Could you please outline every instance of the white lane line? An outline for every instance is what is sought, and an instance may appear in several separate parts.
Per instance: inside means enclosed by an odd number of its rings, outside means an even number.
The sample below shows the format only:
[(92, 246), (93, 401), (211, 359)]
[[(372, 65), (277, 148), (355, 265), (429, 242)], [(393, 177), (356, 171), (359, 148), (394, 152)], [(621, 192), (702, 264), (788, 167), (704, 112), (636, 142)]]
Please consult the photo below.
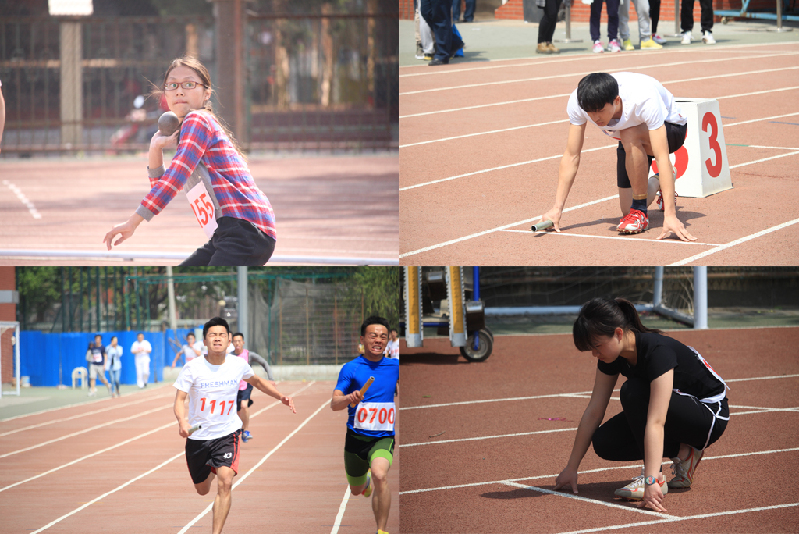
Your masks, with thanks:
[[(555, 98), (565, 98), (570, 96), (570, 93), (565, 94), (551, 95), (547, 96), (496, 102), (492, 103), (469, 106), (460, 108), (456, 108), (423, 112), (400, 116), (399, 118), (403, 119), (426, 116), (435, 114), (468, 111), (490, 107), (515, 104)], [(774, 93), (799, 89), (799, 85), (779, 88), (730, 95), (718, 96), (713, 97), (719, 100)], [(672, 82), (661, 82), (665, 84)]]
[(138, 404), (152, 400), (159, 400), (159, 397), (148, 397), (124, 404), (115, 405), (110, 407), (83, 413), (75, 415), (70, 417), (48, 421), (45, 422), (16, 429), (0, 434), (0, 437), (2, 437), (23, 431), (33, 429), (52, 424), (68, 421), (117, 409)]
[(747, 124), (780, 118), (789, 117), (799, 115), (799, 112), (792, 113), (781, 115), (767, 117), (748, 120), (735, 123), (727, 124), (723, 124), (723, 128), (727, 128), (743, 124)]
[[(316, 415), (330, 403), (330, 399), (328, 399), (312, 414), (306, 419), (258, 462), (234, 483), (231, 489), (234, 489), (242, 483), (272, 455), (279, 449), (292, 437), (300, 430)], [(212, 509), (214, 504), (213, 502), (177, 533), (184, 534)]]
[(126, 487), (136, 481), (158, 470), (179, 457), (184, 455), (186, 451), (181, 451), (180, 453), (170, 458), (157, 466), (142, 474), (132, 479), (110, 491), (105, 493), (70, 512), (64, 515), (32, 533), (33, 534), (37, 534), (55, 525), (61, 521), (75, 514), (106, 497)]
[(531, 490), (546, 494), (558, 496), (608, 507), (622, 509), (627, 511), (652, 515), (659, 517), (676, 518), (677, 516), (661, 513), (639, 507), (635, 505), (630, 506), (626, 506), (595, 499), (577, 496), (572, 493), (556, 491), (533, 486), (526, 485), (508, 481), (502, 483), (505, 485), (518, 488)]
[(730, 169), (733, 169), (746, 166), (771, 160), (795, 155), (799, 154), (799, 151), (795, 151), (786, 154), (782, 154), (761, 159), (749, 162), (738, 164), (730, 167)]
[(652, 521), (622, 524), (620, 525), (612, 525), (604, 527), (563, 532), (557, 534), (580, 534), (596, 532), (604, 532), (610, 530), (626, 529), (636, 527), (654, 525), (662, 523), (674, 523), (683, 521), (699, 519), (714, 518), (725, 515), (737, 515), (739, 514), (793, 507), (799, 506), (799, 503), (788, 503), (762, 507), (756, 507), (745, 509), (732, 510), (688, 516), (671, 516), (668, 518), (657, 521)]
[(460, 405), (480, 404), (496, 402), (533, 400), (547, 398), (565, 398), (583, 395), (587, 393), (581, 392), (579, 393), (562, 393), (523, 397), (517, 397), (493, 399), (485, 399), (469, 401), (464, 401), (449, 403), (425, 405), (419, 406), (402, 407), (398, 410), (402, 411), (417, 409), (423, 409), (445, 407)]
[(716, 244), (695, 242), (687, 242), (675, 239), (662, 239), (664, 240), (650, 239), (632, 238), (628, 236), (605, 236), (582, 234), (578, 234), (566, 232), (542, 231), (534, 232), (526, 230), (514, 230), (511, 229), (502, 231), (507, 232), (511, 232), (527, 234), (548, 234), (564, 236), (604, 239), (632, 241), (651, 243), (665, 243), (687, 245), (714, 246), (721, 246), (720, 244)]
[(669, 266), (683, 266), (718, 252), (726, 250), (730, 248), (746, 242), (763, 236), (776, 231), (789, 227), (795, 224), (799, 223), (799, 218), (786, 222), (733, 241), (725, 245), (722, 245), (696, 255), (684, 259), (678, 262), (673, 263)]
[(36, 209), (34, 205), (15, 184), (7, 180), (3, 180), (3, 184), (7, 186), (11, 190), (21, 203), (26, 206), (34, 219), (41, 219), (41, 216)]
[(330, 534), (337, 534), (339, 530), (342, 519), (351, 493), (349, 486), (345, 490), (344, 496), (339, 508), (333, 527)]
[(39, 478), (75, 464), (87, 459), (122, 446), (129, 443), (176, 424), (174, 423), (168, 423), (152, 430), (116, 444), (112, 446), (95, 452), (77, 459), (44, 472), (29, 478), (4, 487), (0, 488), (0, 492), (4, 491)]
[[(468, 84), (457, 86), (439, 87), (428, 89), (402, 92), (398, 93), (403, 96), (471, 88), (483, 87), (549, 80), (564, 78), (582, 77), (586, 74), (582, 71), (565, 74), (490, 82)], [(670, 81), (669, 84), (690, 82), (750, 75), (755, 74), (763, 74), (773, 72), (782, 72), (789, 70), (799, 69), (799, 66), (787, 66), (773, 69), (763, 69), (733, 73), (719, 74), (712, 76), (706, 76)], [(688, 64), (693, 65), (701, 63), (718, 63), (718, 58), (704, 60), (691, 60), (639, 66), (631, 66), (623, 68), (603, 70), (608, 73), (619, 72), (624, 72), (676, 66), (682, 66)], [(796, 56), (795, 52), (756, 56), (741, 56), (726, 59), (730, 61), (777, 57), (782, 56)]]
[[(399, 495), (408, 494), (423, 493), (433, 491), (439, 491), (496, 484), (502, 484), (508, 482), (518, 482), (528, 480), (535, 480), (550, 479), (554, 482), (558, 474), (540, 475), (509, 479), (476, 482), (458, 485), (443, 486), (439, 487), (400, 491)], [(716, 456), (703, 456), (702, 461), (720, 459), (747, 457), (755, 455), (768, 455), (787, 452), (792, 452), (799, 451), (799, 447), (790, 448), (749, 452)], [(578, 471), (578, 474), (586, 474), (620, 470), (635, 469), (640, 470), (642, 463), (631, 464)], [(664, 461), (661, 465), (666, 466), (671, 465), (672, 461)]]
[[(407, 410), (446, 407), (450, 406), (474, 404), (508, 401), (531, 400), (545, 398), (568, 397), (576, 397), (589, 395), (593, 392), (589, 390), (580, 392), (552, 394), (526, 397), (516, 397), (493, 399), (484, 399), (437, 404), (414, 406), (405, 406), (400, 408), (400, 411)], [(726, 383), (753, 381), (754, 380), (768, 380), (799, 377), (799, 373), (789, 375), (781, 375), (741, 378), (725, 379)], [(619, 391), (618, 389), (613, 391)]]
[(564, 119), (555, 121), (525, 125), (502, 129), (472, 133), (463, 135), (444, 138), (407, 144), (398, 146), (400, 149), (405, 148), (455, 140), (498, 133), (503, 133), (543, 126), (568, 123), (570, 119)]
[[(78, 406), (84, 406), (100, 402), (107, 402), (112, 399), (107, 397), (105, 398), (100, 398), (83, 402), (76, 403), (43, 410), (24, 414), (3, 419), (0, 419), (0, 423), (2, 423), (18, 419), (66, 409)], [(142, 390), (141, 390), (126, 395), (126, 399), (133, 395), (148, 393)], [(151, 389), (151, 391), (157, 391), (162, 388), (166, 387), (170, 384), (164, 384)], [(160, 396), (154, 395), (150, 398), (156, 399), (157, 398), (167, 397), (170, 395), (164, 395)]]
[[(446, 246), (503, 230), (505, 230), (521, 224), (525, 224), (542, 219), (542, 214), (535, 217), (511, 223), (480, 232), (475, 233), (459, 238), (405, 253), (399, 256), (400, 259), (406, 257), (437, 249)], [(564, 213), (618, 198), (618, 194), (612, 196), (592, 201), (564, 209)]]
[(157, 411), (172, 407), (172, 403), (128, 417), (114, 420), (98, 425), (54, 439), (36, 444), (32, 446), (1, 455), (0, 458), (4, 458), (54, 443), (101, 428), (114, 424), (127, 421), (141, 417)]
[(437, 444), (442, 444), (469, 441), (481, 441), (489, 439), (505, 438), (510, 437), (529, 436), (529, 435), (553, 433), (571, 431), (576, 431), (578, 428), (566, 428), (562, 429), (557, 429), (520, 433), (506, 434), (502, 435), (484, 436), (477, 437), (435, 441), (404, 444), (399, 445), (400, 448), (405, 447), (410, 447)]

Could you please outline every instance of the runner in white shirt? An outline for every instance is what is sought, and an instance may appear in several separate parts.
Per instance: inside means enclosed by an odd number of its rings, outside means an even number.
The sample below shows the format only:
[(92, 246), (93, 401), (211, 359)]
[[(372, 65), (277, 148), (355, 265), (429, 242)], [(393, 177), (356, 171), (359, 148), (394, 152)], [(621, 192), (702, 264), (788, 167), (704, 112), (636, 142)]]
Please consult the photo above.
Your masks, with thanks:
[[(622, 218), (617, 230), (624, 234), (640, 233), (648, 228), (647, 206), (656, 199), (659, 186), (661, 195), (658, 204), (664, 214), (662, 234), (656, 239), (662, 239), (674, 232), (683, 242), (696, 240), (676, 217), (675, 180), (669, 156), (683, 145), (687, 128), (687, 119), (681, 116), (672, 95), (655, 79), (642, 74), (630, 73), (592, 73), (582, 79), (570, 97), (567, 108), (570, 124), (566, 149), (560, 164), (555, 206), (543, 216), (541, 220), (551, 220), (556, 231), (560, 232), (560, 219), (579, 166), (586, 126), (589, 122), (596, 125), (607, 135), (619, 141), (617, 152), (617, 180)], [(652, 159), (656, 160), (659, 171), (659, 181), (653, 177), (650, 185), (647, 175)]]
[(385, 357), (399, 359), (399, 347), (398, 334), (397, 330), (392, 328), (390, 331), (389, 341), (387, 344), (385, 353)]
[[(218, 476), (218, 492), (214, 502), (212, 528), (214, 534), (221, 533), (232, 502), (231, 492), (233, 477), (237, 474), (242, 423), (234, 408), (239, 387), (239, 383), (242, 379), (268, 395), (278, 399), (295, 413), (293, 398), (283, 396), (274, 386), (254, 374), (248, 363), (234, 355), (226, 354), (225, 349), (230, 340), (229, 324), (223, 319), (216, 316), (204, 325), (203, 341), (208, 350), (208, 356), (196, 358), (183, 367), (175, 384), (177, 390), (174, 410), (179, 426), (179, 435), (186, 439), (186, 460), (193, 483), (198, 494), (205, 495), (209, 493), (213, 479)], [(189, 399), (189, 413), (187, 417), (185, 403), (187, 395)], [(201, 427), (190, 435), (189, 431), (197, 424)]]
[(183, 345), (181, 351), (178, 353), (173, 361), (172, 366), (174, 369), (181, 355), (184, 355), (186, 364), (192, 360), (203, 355), (203, 346), (202, 342), (195, 342), (195, 333), (189, 332), (186, 337), (187, 343)]
[(140, 389), (146, 387), (150, 372), (150, 354), (152, 351), (151, 343), (144, 339), (144, 333), (139, 333), (137, 336), (137, 340), (132, 345), (131, 352), (135, 357), (135, 362), (137, 373), (137, 384)]

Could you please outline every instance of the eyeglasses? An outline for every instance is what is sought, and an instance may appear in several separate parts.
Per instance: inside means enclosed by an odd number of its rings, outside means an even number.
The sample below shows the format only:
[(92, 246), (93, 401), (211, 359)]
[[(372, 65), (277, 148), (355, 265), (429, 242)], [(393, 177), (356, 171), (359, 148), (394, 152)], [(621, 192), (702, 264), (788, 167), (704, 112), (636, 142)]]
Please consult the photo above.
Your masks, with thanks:
[(166, 91), (171, 91), (176, 90), (180, 85), (184, 89), (189, 90), (193, 89), (198, 85), (206, 87), (204, 84), (192, 81), (187, 81), (179, 84), (177, 83), (167, 83), (164, 87)]

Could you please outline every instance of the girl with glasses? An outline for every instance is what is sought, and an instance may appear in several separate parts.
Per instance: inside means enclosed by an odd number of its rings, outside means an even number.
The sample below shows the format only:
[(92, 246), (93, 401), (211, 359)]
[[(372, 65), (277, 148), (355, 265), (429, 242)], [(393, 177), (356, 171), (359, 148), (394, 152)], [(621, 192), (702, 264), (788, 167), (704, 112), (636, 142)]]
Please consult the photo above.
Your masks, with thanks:
[[(272, 255), (276, 241), (275, 216), (269, 200), (255, 183), (235, 139), (214, 113), (210, 101), (213, 91), (209, 73), (199, 60), (188, 56), (173, 61), (165, 73), (162, 88), (169, 108), (181, 121), (180, 129), (170, 136), (163, 136), (159, 131), (153, 136), (150, 147), (148, 173), (152, 188), (128, 220), (114, 227), (106, 235), (104, 240), (109, 250), (132, 236), (139, 224), (159, 214), (181, 189), (185, 190), (192, 211), (209, 241), (183, 262), (181, 266), (249, 266), (264, 265)], [(178, 149), (168, 169), (164, 167), (162, 151), (166, 148)]]

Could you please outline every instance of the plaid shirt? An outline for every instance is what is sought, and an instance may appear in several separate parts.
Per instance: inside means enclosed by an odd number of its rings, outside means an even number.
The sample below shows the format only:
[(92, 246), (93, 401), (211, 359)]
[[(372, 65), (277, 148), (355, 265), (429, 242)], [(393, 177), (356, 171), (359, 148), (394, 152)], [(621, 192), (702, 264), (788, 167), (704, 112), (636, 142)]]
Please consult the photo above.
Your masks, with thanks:
[(185, 117), (181, 127), (180, 138), (176, 154), (166, 172), (159, 176), (150, 176), (151, 190), (143, 200), (137, 212), (148, 220), (162, 211), (184, 185), (189, 177), (201, 161), (207, 168), (221, 215), (249, 221), (269, 236), (276, 240), (275, 219), (274, 212), (265, 194), (258, 188), (245, 163), (233, 146), (225, 132), (212, 114), (193, 110)]

